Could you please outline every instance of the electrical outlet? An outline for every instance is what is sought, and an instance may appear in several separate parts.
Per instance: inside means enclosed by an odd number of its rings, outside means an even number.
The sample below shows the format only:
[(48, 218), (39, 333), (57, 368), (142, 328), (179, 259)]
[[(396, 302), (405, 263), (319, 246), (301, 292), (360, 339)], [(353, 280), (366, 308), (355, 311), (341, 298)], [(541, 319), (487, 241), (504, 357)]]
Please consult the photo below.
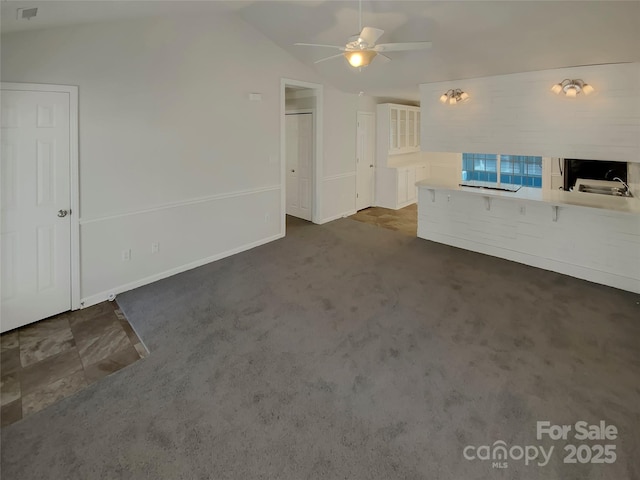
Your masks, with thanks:
[(270, 217), (269, 213), (265, 213), (264, 222), (267, 223), (268, 223), (268, 222), (270, 218)]
[(154, 254), (159, 252), (159, 242), (155, 242), (151, 244), (151, 253), (153, 253)]
[(131, 259), (131, 249), (127, 249), (122, 251), (122, 256), (121, 254), (122, 261), (130, 261)]
[(525, 215), (526, 211), (526, 210), (525, 206), (520, 206), (520, 213), (521, 215)]

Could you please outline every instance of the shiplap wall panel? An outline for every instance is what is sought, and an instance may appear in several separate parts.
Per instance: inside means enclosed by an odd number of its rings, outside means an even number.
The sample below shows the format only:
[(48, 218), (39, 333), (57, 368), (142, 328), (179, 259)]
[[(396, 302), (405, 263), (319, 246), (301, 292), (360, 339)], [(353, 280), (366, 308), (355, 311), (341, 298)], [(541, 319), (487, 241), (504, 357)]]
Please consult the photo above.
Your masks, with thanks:
[[(427, 84), (421, 84), (421, 143), (423, 151), (495, 153), (640, 162), (640, 63), (568, 68)], [(550, 87), (566, 78), (581, 79), (594, 86), (595, 92), (588, 96), (580, 95), (574, 99), (552, 93)], [(438, 98), (449, 88), (459, 88), (470, 94), (470, 101), (453, 106), (441, 103)]]
[(485, 197), (465, 192), (451, 192), (423, 187), (419, 189), (418, 237), (543, 268), (599, 283), (640, 293), (640, 224), (637, 215), (565, 205), (559, 206), (557, 221), (552, 218), (552, 205), (545, 203), (520, 202), (513, 199), (490, 198), (487, 210)]

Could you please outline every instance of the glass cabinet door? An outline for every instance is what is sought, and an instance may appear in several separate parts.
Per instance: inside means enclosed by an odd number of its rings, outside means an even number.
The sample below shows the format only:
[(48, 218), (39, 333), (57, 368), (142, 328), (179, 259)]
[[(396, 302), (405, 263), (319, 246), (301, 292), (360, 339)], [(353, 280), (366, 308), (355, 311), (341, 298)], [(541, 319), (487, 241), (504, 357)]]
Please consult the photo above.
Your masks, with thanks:
[(401, 150), (407, 147), (407, 109), (400, 109), (398, 113), (399, 120), (398, 125), (398, 146)]
[(399, 145), (398, 140), (398, 108), (390, 108), (390, 150), (397, 150)]
[(408, 117), (407, 140), (407, 146), (410, 148), (415, 148), (416, 144), (415, 127), (416, 129), (416, 112), (413, 110), (408, 110)]

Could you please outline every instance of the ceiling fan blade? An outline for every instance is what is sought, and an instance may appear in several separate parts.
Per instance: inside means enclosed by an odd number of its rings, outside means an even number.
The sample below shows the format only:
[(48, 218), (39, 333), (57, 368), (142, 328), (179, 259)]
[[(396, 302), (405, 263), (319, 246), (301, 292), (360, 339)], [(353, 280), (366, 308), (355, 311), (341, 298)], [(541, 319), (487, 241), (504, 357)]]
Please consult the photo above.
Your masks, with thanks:
[(342, 46), (330, 45), (321, 44), (301, 43), (296, 43), (293, 45), (300, 46), (306, 46), (321, 47), (338, 49), (344, 51), (346, 47)]
[(314, 62), (315, 64), (339, 57), (343, 57), (343, 54), (341, 53), (339, 54), (323, 58)]
[(364, 27), (358, 37), (365, 43), (370, 46), (373, 46), (380, 37), (384, 34), (384, 30), (379, 29), (371, 27)]
[(410, 42), (406, 43), (396, 43), (380, 44), (375, 46), (374, 50), (378, 52), (403, 51), (415, 50), (419, 50), (431, 48), (432, 44), (431, 42)]
[(379, 59), (378, 63), (387, 63), (391, 61), (392, 59), (389, 57), (378, 52), (375, 58), (379, 58), (380, 60)]

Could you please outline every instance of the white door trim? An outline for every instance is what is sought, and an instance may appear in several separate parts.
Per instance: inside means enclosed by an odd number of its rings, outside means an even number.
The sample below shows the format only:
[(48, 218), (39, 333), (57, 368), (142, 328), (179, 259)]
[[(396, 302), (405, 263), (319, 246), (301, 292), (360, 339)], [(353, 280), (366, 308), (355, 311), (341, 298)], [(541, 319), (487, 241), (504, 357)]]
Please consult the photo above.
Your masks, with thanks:
[(285, 124), (286, 106), (286, 94), (285, 90), (287, 86), (295, 86), (313, 89), (316, 97), (316, 104), (314, 114), (314, 119), (315, 135), (314, 142), (312, 196), (312, 222), (318, 224), (321, 222), (322, 202), (322, 183), (323, 143), (323, 85), (314, 83), (306, 82), (285, 78), (281, 78), (280, 99), (280, 157), (281, 175), (280, 179), (281, 191), (281, 234), (286, 235), (286, 160), (285, 156), (286, 150)]
[(315, 114), (315, 109), (311, 108), (306, 108), (308, 109), (290, 109), (285, 111), (285, 115), (300, 114)]
[(71, 213), (70, 218), (71, 262), (70, 266), (71, 272), (71, 309), (76, 310), (81, 308), (80, 300), (81, 296), (80, 287), (80, 228), (79, 224), (80, 212), (79, 189), (79, 148), (78, 125), (78, 86), (44, 84), (1, 82), (1, 90), (69, 93), (69, 108), (70, 122), (69, 126), (70, 182), (70, 207)]

